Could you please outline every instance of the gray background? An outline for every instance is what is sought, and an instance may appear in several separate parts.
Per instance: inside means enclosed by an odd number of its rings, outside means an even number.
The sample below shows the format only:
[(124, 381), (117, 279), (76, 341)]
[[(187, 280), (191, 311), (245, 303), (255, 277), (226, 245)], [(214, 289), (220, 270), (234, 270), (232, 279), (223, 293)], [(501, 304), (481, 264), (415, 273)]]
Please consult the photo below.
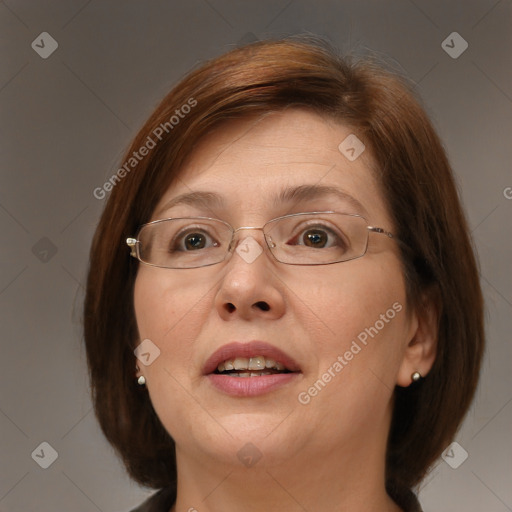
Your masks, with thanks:
[[(421, 487), (420, 498), (426, 511), (504, 512), (512, 510), (512, 445), (510, 431), (512, 408), (510, 333), (512, 309), (510, 216), (512, 212), (511, 133), (512, 123), (511, 0), (451, 1), (319, 1), (290, 0), (237, 2), (227, 0), (155, 1), (0, 1), (0, 169), (1, 256), (0, 293), (2, 360), (0, 395), (0, 511), (45, 511), (124, 512), (151, 493), (131, 482), (101, 434), (91, 409), (80, 323), (88, 249), (104, 203), (91, 193), (115, 172), (126, 147), (152, 109), (176, 81), (198, 63), (251, 39), (308, 32), (325, 36), (344, 51), (379, 53), (417, 82), (428, 111), (444, 142), (456, 174), (481, 263), (481, 281), (486, 299), (488, 348), (477, 398), (456, 440), (470, 456), (455, 470), (441, 458)], [(467, 50), (455, 60), (440, 45), (455, 30), (470, 44)], [(30, 45), (45, 30), (58, 42), (58, 49), (45, 60)], [(59, 454), (49, 469), (42, 469), (31, 455), (35, 451), (44, 459), (37, 447), (46, 440)], [(463, 452), (457, 447), (451, 460), (458, 460)]]

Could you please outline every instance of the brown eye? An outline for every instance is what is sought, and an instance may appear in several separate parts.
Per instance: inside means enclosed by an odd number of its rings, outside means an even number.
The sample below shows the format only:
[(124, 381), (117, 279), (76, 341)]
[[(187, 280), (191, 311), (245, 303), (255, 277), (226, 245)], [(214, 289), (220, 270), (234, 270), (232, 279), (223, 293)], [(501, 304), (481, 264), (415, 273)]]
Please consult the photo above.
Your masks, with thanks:
[(303, 239), (304, 245), (317, 248), (324, 248), (328, 241), (328, 237), (325, 231), (316, 229), (311, 229), (304, 232)]
[(336, 231), (324, 225), (318, 225), (316, 226), (304, 227), (286, 244), (291, 245), (296, 245), (308, 248), (319, 249), (329, 249), (336, 248), (345, 250), (348, 245), (344, 235), (340, 234)]
[(219, 244), (213, 237), (203, 230), (197, 230), (197, 227), (196, 230), (192, 229), (184, 232), (173, 237), (169, 244), (169, 252), (192, 252), (213, 247), (218, 247)]
[(206, 240), (204, 235), (199, 233), (191, 233), (184, 238), (184, 244), (187, 249), (200, 249), (205, 248)]

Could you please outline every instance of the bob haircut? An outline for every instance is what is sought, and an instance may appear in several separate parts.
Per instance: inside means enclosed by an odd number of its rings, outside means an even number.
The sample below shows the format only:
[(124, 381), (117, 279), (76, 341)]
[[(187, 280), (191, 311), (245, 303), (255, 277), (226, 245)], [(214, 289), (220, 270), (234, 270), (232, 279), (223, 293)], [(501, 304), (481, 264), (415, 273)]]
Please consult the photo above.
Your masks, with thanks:
[(125, 156), (124, 172), (119, 171), (92, 241), (84, 307), (84, 334), (95, 414), (106, 437), (123, 460), (130, 476), (142, 485), (154, 488), (176, 488), (175, 444), (154, 411), (146, 389), (136, 385), (134, 349), (139, 343), (133, 303), (134, 283), (139, 262), (131, 256), (125, 242), (143, 223), (148, 222), (156, 205), (169, 186), (177, 180), (184, 161), (204, 135), (232, 119), (295, 107), (307, 108), (347, 126), (363, 141), (372, 158), (372, 172), (381, 190), (397, 235), (405, 243), (399, 245), (408, 305), (420, 314), (428, 298), (438, 310), (438, 344), (436, 361), (426, 377), (406, 388), (396, 387), (386, 455), (386, 488), (392, 497), (409, 491), (423, 479), (429, 468), (455, 436), (476, 390), (484, 347), (483, 301), (474, 251), (448, 159), (438, 137), (409, 81), (369, 59), (342, 58), (327, 42), (314, 38), (296, 37), (258, 42), (231, 51), (192, 71), (170, 91), (137, 134)]

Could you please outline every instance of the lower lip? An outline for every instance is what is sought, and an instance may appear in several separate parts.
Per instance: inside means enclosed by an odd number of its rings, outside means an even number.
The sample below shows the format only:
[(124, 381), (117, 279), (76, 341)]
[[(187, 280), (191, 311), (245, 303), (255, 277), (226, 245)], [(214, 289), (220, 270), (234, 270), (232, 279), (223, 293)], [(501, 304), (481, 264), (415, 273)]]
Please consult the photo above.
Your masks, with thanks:
[(233, 377), (217, 374), (211, 374), (207, 376), (211, 384), (220, 391), (232, 396), (239, 397), (248, 397), (261, 395), (277, 389), (285, 385), (298, 377), (299, 373), (284, 373), (282, 374), (265, 375), (256, 377)]

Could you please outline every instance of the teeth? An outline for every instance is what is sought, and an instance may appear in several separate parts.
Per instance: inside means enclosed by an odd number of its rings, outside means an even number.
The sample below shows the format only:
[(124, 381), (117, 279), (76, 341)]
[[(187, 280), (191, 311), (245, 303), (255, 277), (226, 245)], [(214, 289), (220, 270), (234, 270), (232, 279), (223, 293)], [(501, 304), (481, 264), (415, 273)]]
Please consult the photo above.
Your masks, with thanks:
[(251, 358), (250, 357), (248, 369), (251, 370), (257, 370), (264, 369), (266, 366), (266, 362), (264, 357), (263, 356), (260, 356)]
[[(249, 358), (239, 357), (234, 359), (226, 360), (222, 362), (217, 366), (217, 370), (220, 372), (236, 370), (260, 370), (271, 369), (279, 371), (285, 370), (285, 366), (282, 364), (270, 358), (265, 358), (263, 355)], [(237, 376), (244, 377), (266, 375), (270, 374), (273, 372), (260, 371), (257, 373), (244, 371), (236, 373), (231, 373), (230, 376)]]
[(247, 358), (236, 358), (233, 363), (234, 367), (234, 369), (239, 370), (241, 370), (248, 369), (249, 363), (249, 359)]

